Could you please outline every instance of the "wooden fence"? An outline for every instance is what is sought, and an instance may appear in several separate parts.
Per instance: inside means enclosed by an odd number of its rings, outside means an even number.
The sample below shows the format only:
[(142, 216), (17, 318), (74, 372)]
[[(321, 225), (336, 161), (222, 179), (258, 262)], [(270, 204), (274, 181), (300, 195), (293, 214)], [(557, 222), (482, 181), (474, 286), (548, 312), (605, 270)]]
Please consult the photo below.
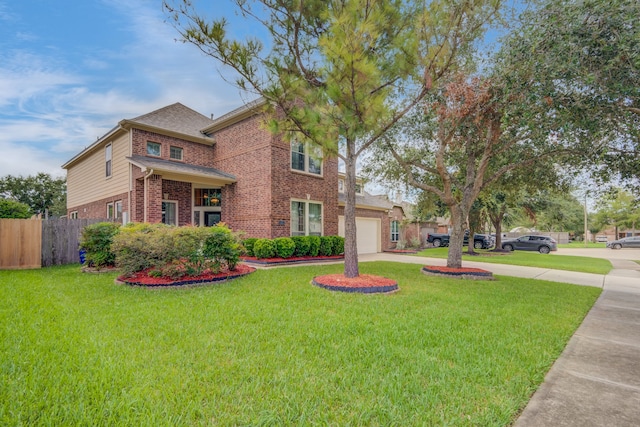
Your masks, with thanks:
[(40, 268), (41, 266), (42, 221), (38, 219), (0, 219), (0, 269)]
[(46, 220), (34, 219), (30, 220), (0, 219), (0, 269), (15, 269), (38, 268), (45, 266), (79, 263), (78, 249), (80, 236), (83, 228), (90, 224), (103, 221), (103, 219), (54, 219)]

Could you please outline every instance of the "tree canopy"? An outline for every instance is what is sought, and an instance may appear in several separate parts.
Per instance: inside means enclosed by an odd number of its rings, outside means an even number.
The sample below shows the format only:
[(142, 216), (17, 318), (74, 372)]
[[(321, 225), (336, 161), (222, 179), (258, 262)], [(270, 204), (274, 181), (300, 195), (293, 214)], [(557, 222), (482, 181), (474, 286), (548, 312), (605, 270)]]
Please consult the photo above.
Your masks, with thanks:
[(235, 0), (235, 6), (241, 17), (259, 26), (268, 40), (247, 37), (243, 40), (233, 39), (226, 18), (210, 19), (198, 13), (189, 0), (164, 1), (163, 5), (184, 40), (193, 44), (220, 64), (233, 70), (236, 76), (235, 83), (240, 89), (263, 97), (267, 102), (270, 129), (286, 139), (313, 143), (322, 148), (325, 154), (338, 156), (345, 164), (345, 277), (354, 277), (359, 274), (356, 241), (355, 208), (356, 164), (361, 154), (377, 143), (384, 134), (447, 76), (468, 59), (474, 43), (497, 13), (502, 0), (455, 1), (447, 0), (417, 1), (389, 0), (261, 0), (257, 1)]
[(636, 0), (547, 0), (522, 15), (520, 26), (505, 38), (499, 60), (501, 69), (511, 76), (509, 89), (519, 91), (525, 86), (531, 100), (545, 100), (550, 106), (559, 138), (571, 138), (584, 149), (573, 161), (590, 170), (604, 183), (616, 177), (637, 185), (640, 174), (640, 29), (637, 22), (640, 11), (640, 3)]
[(66, 214), (66, 180), (63, 178), (54, 178), (50, 175), (45, 173), (39, 173), (34, 176), (29, 176), (25, 177), (8, 175), (0, 179), (0, 196), (5, 198), (14, 200), (27, 205), (34, 214), (47, 214), (57, 216), (61, 216)]

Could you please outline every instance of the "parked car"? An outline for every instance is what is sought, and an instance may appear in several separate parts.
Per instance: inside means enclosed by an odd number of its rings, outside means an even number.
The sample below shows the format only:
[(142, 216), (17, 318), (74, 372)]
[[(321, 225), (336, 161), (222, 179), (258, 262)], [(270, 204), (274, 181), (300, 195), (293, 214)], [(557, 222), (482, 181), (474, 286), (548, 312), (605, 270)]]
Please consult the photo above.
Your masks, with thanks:
[(640, 236), (634, 236), (632, 237), (627, 237), (609, 242), (606, 243), (607, 248), (615, 249), (628, 248), (640, 248)]
[(509, 251), (517, 250), (536, 251), (545, 254), (547, 254), (552, 251), (557, 251), (557, 241), (549, 236), (526, 235), (514, 239), (510, 239), (502, 241), (502, 249)]
[[(495, 240), (493, 236), (484, 234), (474, 234), (474, 242), (473, 244), (475, 249), (489, 249), (495, 245)], [(435, 233), (431, 233), (426, 236), (426, 241), (434, 246), (434, 247), (449, 246), (450, 238), (450, 234)], [(464, 236), (463, 245), (468, 245), (469, 237), (469, 232), (467, 229)]]

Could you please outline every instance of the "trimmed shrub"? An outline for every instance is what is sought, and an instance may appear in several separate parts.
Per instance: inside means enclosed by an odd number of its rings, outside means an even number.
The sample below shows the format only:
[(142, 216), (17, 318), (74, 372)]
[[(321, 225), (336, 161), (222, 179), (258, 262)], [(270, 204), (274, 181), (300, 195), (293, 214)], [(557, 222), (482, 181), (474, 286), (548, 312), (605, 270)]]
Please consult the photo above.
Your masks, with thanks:
[(92, 224), (85, 227), (82, 232), (80, 242), (80, 248), (86, 252), (85, 257), (85, 265), (97, 268), (115, 266), (116, 256), (112, 249), (112, 243), (120, 228), (120, 224), (108, 222), (99, 222), (101, 223)]
[(321, 241), (319, 236), (306, 236), (306, 238), (309, 242), (309, 251), (308, 255), (314, 257), (318, 256)]
[(254, 252), (254, 256), (259, 259), (264, 258), (272, 258), (276, 256), (276, 245), (274, 241), (269, 239), (258, 239), (254, 244), (253, 250)]
[(247, 256), (255, 256), (253, 250), (253, 249), (255, 242), (259, 239), (255, 238), (246, 238), (242, 243), (245, 249)]
[(292, 239), (287, 237), (283, 237), (274, 239), (276, 246), (276, 253), (278, 257), (285, 258), (290, 258), (295, 253), (296, 245)]
[(229, 228), (224, 225), (219, 224), (216, 226), (207, 228), (208, 233), (205, 238), (202, 253), (205, 259), (209, 260), (210, 263), (209, 268), (219, 271), (220, 267), (225, 265), (230, 270), (235, 270), (240, 257), (242, 246), (237, 237), (233, 234)]
[(241, 250), (241, 246), (237, 237), (224, 224), (213, 227), (171, 227), (160, 224), (133, 224), (122, 227), (122, 231), (114, 240), (113, 247), (116, 254), (116, 263), (122, 270), (124, 275), (131, 275), (136, 272), (151, 268), (155, 276), (159, 270), (161, 275), (175, 279), (188, 275), (198, 275), (208, 269), (215, 273), (226, 267), (230, 270), (234, 270), (238, 263)]
[(310, 243), (306, 237), (307, 236), (295, 236), (291, 238), (295, 245), (295, 250), (294, 255), (297, 257), (301, 257), (308, 256), (310, 248)]
[(336, 235), (335, 236), (331, 236), (333, 239), (332, 255), (340, 255), (344, 253), (344, 241), (345, 241), (344, 237), (343, 237)]
[(333, 252), (333, 236), (321, 236), (320, 239), (320, 244), (318, 254), (321, 256), (331, 256)]
[(125, 276), (129, 276), (136, 272), (153, 267), (160, 269), (176, 258), (174, 251), (173, 240), (170, 236), (170, 227), (163, 224), (131, 223), (121, 228), (121, 232), (114, 238), (112, 248), (116, 256), (116, 266), (121, 269)]

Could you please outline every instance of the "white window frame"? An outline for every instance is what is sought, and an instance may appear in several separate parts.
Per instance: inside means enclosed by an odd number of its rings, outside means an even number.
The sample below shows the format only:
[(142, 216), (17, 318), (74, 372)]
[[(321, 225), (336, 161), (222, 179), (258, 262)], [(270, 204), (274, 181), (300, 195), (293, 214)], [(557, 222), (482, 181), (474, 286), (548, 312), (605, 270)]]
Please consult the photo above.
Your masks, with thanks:
[[(392, 220), (391, 223), (390, 228), (391, 242), (398, 242), (400, 239), (400, 226), (399, 221), (395, 220)], [(394, 224), (395, 226), (395, 232), (394, 229)]]
[[(319, 235), (317, 234), (310, 234), (309, 207), (310, 204), (316, 205), (320, 205), (320, 236), (324, 235), (324, 207), (322, 202), (313, 200), (291, 199), (290, 202), (290, 236), (298, 236)], [(304, 214), (304, 234), (300, 234), (299, 235), (300, 231), (294, 229), (293, 214), (293, 203), (302, 203), (305, 205)]]
[(114, 202), (114, 218), (119, 219), (122, 217), (122, 200), (120, 200)]
[[(174, 146), (170, 146), (170, 156), (169, 154), (170, 159), (179, 161), (183, 161), (184, 155), (184, 151), (182, 147)], [(173, 153), (175, 152), (179, 152), (180, 155), (178, 159), (178, 157), (173, 157)]]
[(179, 205), (177, 200), (165, 200), (163, 199), (161, 203), (171, 203), (175, 205), (175, 224), (169, 224), (163, 221), (161, 221), (165, 224), (169, 225), (173, 225), (177, 226), (179, 223)]
[[(161, 157), (162, 155), (162, 144), (157, 142), (151, 141), (147, 141), (146, 146), (146, 154), (150, 156), (157, 157)], [(155, 155), (157, 154), (150, 153), (150, 152), (149, 148), (150, 144), (157, 145), (159, 148), (159, 154)]]
[(105, 146), (105, 178), (110, 178), (112, 175), (113, 161), (112, 163), (113, 154), (112, 156), (113, 148), (112, 143), (110, 143)]
[[(290, 170), (297, 173), (302, 173), (318, 177), (322, 177), (324, 169), (323, 153), (321, 148), (310, 143), (303, 143), (304, 152), (294, 151), (294, 146), (297, 146), (302, 143), (294, 141), (290, 145), (290, 155), (289, 159), (290, 165)], [(317, 150), (318, 156), (316, 160), (320, 163), (320, 169), (319, 173), (314, 172), (310, 171), (310, 160), (313, 156), (309, 155), (312, 150)], [(304, 155), (303, 166), (303, 170), (294, 168), (293, 165), (293, 153)]]
[(70, 211), (69, 218), (72, 219), (78, 219), (78, 211), (72, 211), (71, 213)]
[(106, 204), (106, 218), (109, 219), (114, 219), (115, 211), (114, 202), (110, 202)]

